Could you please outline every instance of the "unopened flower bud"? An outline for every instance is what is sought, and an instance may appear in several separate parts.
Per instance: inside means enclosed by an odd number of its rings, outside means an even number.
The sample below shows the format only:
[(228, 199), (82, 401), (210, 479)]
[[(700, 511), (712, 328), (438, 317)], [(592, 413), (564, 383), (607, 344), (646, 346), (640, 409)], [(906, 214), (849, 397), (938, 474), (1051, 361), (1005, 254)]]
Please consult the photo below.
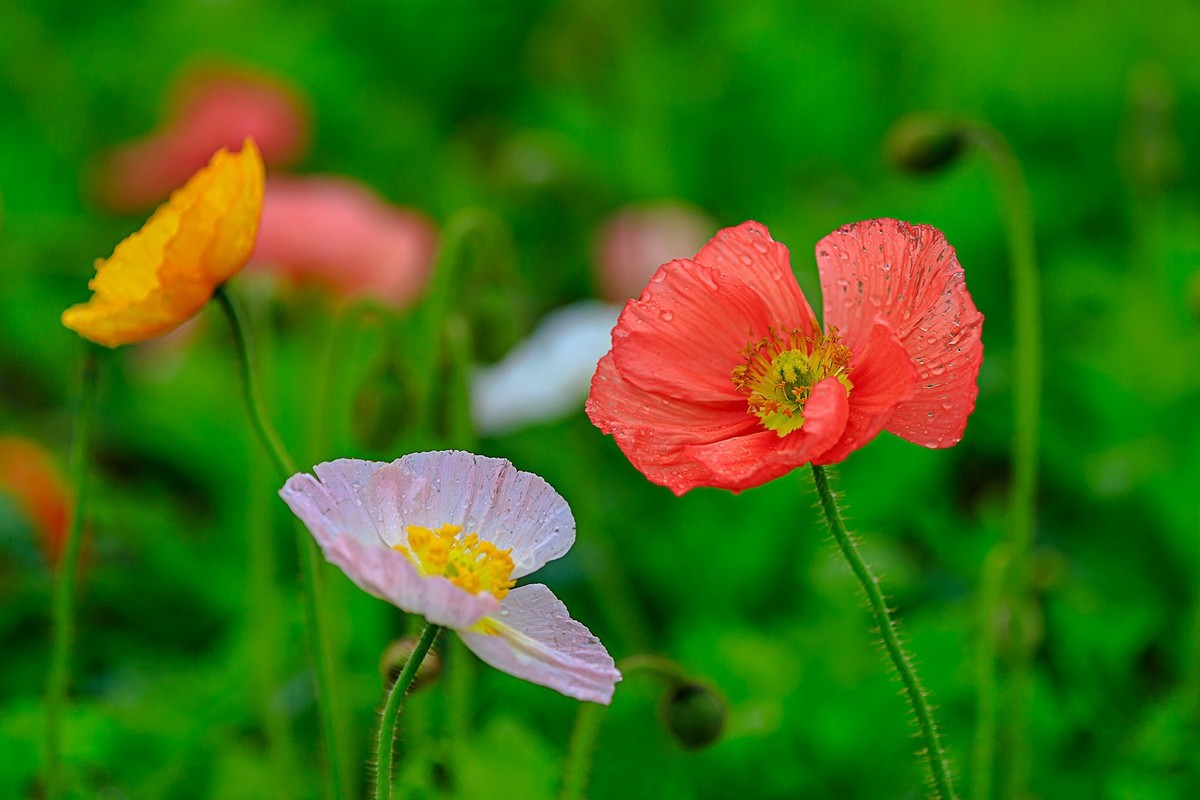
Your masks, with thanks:
[[(380, 663), (380, 669), (386, 685), (390, 686), (398, 677), (414, 651), (418, 642), (418, 638), (409, 636), (394, 640), (383, 652)], [(442, 669), (441, 659), (436, 649), (430, 649), (419, 667), (410, 691), (416, 691), (435, 681)]]
[(895, 122), (886, 137), (884, 148), (887, 161), (903, 171), (919, 174), (927, 174), (936, 172), (950, 165), (962, 154), (966, 141), (965, 132), (962, 125), (943, 115), (922, 112), (908, 115)]
[(724, 699), (712, 688), (696, 682), (683, 682), (673, 687), (664, 699), (661, 711), (664, 723), (679, 744), (690, 750), (700, 750), (713, 744), (720, 738), (725, 726), (727, 711)]

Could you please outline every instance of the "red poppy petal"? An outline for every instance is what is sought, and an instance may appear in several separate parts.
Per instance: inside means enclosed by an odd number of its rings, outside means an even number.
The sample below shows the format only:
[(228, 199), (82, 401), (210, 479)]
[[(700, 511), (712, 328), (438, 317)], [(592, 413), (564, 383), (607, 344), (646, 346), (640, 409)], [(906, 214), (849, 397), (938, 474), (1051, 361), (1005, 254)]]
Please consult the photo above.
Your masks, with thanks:
[(981, 330), (983, 321), (966, 288), (961, 267), (953, 249), (938, 230), (928, 225), (911, 225), (891, 219), (880, 219), (844, 226), (820, 241), (815, 247), (824, 295), (825, 322), (841, 329), (849, 342), (862, 336), (878, 311), (883, 313), (920, 373), (912, 400), (899, 404), (886, 429), (912, 442), (929, 447), (948, 447), (960, 440), (978, 391), (976, 382), (982, 358)]
[(739, 399), (730, 371), (743, 360), (740, 351), (749, 343), (766, 335), (771, 322), (764, 300), (740, 280), (693, 261), (679, 260), (661, 266), (638, 299), (627, 303), (613, 331), (613, 359), (623, 378), (645, 390), (694, 402), (725, 402)]
[(848, 403), (845, 388), (836, 378), (826, 378), (815, 386), (805, 406), (805, 422), (800, 429), (782, 438), (774, 431), (761, 430), (742, 436), (685, 448), (684, 454), (702, 463), (712, 474), (710, 481), (699, 485), (713, 486), (737, 492), (775, 479), (812, 460), (836, 444), (844, 431), (848, 418)]
[(813, 335), (817, 328), (814, 314), (796, 280), (790, 264), (788, 248), (772, 239), (766, 227), (754, 221), (747, 221), (738, 226), (720, 230), (693, 260), (737, 277), (765, 300), (772, 313), (771, 325), (787, 330), (798, 328), (807, 336)]
[(814, 463), (827, 464), (839, 462), (854, 450), (865, 445), (879, 433), (889, 421), (897, 407), (913, 397), (918, 374), (917, 368), (909, 358), (903, 345), (880, 313), (870, 330), (869, 338), (855, 349), (850, 367), (850, 378), (854, 385), (849, 394), (849, 416), (845, 430), (836, 445), (818, 458), (813, 459)]
[(616, 367), (613, 354), (609, 353), (599, 361), (586, 407), (589, 418), (601, 431), (614, 436), (615, 441), (634, 466), (653, 482), (665, 486), (680, 495), (696, 486), (711, 485), (712, 471), (684, 453), (686, 446), (707, 443), (741, 435), (757, 426), (757, 419), (747, 413), (745, 401), (740, 400), (724, 403), (695, 403), (667, 398), (644, 390), (624, 379)]

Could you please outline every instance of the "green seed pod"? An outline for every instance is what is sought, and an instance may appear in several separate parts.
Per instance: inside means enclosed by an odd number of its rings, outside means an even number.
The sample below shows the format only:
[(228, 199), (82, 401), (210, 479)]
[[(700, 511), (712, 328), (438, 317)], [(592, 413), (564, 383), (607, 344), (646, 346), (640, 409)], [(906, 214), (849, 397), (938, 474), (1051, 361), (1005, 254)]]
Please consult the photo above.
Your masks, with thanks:
[(893, 124), (885, 139), (884, 151), (888, 162), (903, 171), (918, 174), (930, 174), (946, 168), (959, 158), (966, 145), (965, 127), (948, 117), (932, 113), (920, 112), (903, 117)]
[(725, 727), (727, 712), (725, 699), (712, 688), (696, 682), (684, 682), (675, 685), (664, 698), (661, 709), (664, 724), (678, 743), (686, 749), (699, 750), (707, 747), (718, 741)]

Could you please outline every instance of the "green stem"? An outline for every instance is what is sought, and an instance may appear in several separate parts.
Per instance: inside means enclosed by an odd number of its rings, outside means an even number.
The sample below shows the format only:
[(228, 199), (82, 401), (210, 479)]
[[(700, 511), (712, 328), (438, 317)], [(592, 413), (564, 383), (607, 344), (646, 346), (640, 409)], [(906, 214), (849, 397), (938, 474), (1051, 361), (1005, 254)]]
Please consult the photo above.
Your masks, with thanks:
[(1005, 796), (1013, 800), (1027, 797), (1031, 770), (1031, 753), (1027, 729), (1032, 690), (1033, 641), (1027, 625), (1031, 599), (1032, 556), (1035, 534), (1038, 444), (1043, 368), (1040, 294), (1031, 203), (1019, 162), (1006, 140), (995, 130), (976, 124), (968, 129), (969, 140), (991, 160), (1002, 195), (1010, 260), (1014, 312), (1013, 394), (1014, 428), (1012, 460), (1013, 481), (1009, 510), (1008, 534), (1010, 565), (1007, 586), (1011, 640), (1007, 708), (1002, 738), (1006, 755)]
[(601, 723), (607, 707), (595, 703), (585, 702), (580, 704), (575, 723), (568, 746), (568, 751), (564, 767), (564, 776), (560, 800), (581, 800), (585, 798), (593, 764), (595, 750)]
[(392, 758), (397, 720), (403, 700), (409, 690), (426, 655), (442, 628), (428, 622), (417, 645), (391, 688), (381, 719), (378, 744), (376, 790), (376, 800), (390, 800), (392, 793)]
[(47, 800), (55, 800), (61, 796), (66, 782), (62, 762), (62, 720), (65, 709), (75, 628), (74, 609), (74, 590), (82, 536), (87, 510), (87, 468), (90, 457), (91, 427), (97, 392), (97, 349), (87, 343), (81, 360), (79, 390), (74, 422), (73, 441), (70, 459), (70, 480), (73, 496), (73, 504), (62, 557), (57, 566), (52, 604), (53, 635), (50, 667), (46, 686), (45, 755), (45, 788)]
[(977, 693), (977, 707), (976, 724), (972, 742), (971, 797), (975, 800), (988, 800), (993, 790), (995, 754), (998, 712), (998, 692), (997, 659), (999, 630), (1002, 622), (998, 617), (1003, 611), (1003, 599), (1009, 566), (1007, 544), (1002, 542), (993, 547), (986, 557), (981, 575), (977, 606), (978, 611), (977, 626), (978, 643), (975, 654), (975, 682)]
[(952, 784), (949, 766), (926, 693), (917, 676), (911, 657), (901, 642), (896, 624), (891, 615), (877, 579), (863, 559), (852, 536), (848, 533), (824, 467), (813, 464), (812, 470), (821, 505), (838, 547), (863, 589), (880, 632), (887, 652), (902, 680), (906, 695), (912, 707), (924, 745), (923, 756), (930, 773), (936, 797), (951, 800), (957, 797)]
[(688, 683), (691, 679), (682, 666), (674, 661), (663, 656), (648, 654), (639, 654), (623, 658), (618, 666), (619, 671), (627, 677), (637, 673), (652, 675), (661, 679), (669, 685)]
[[(281, 624), (281, 610), (286, 600), (276, 574), (277, 569), (271, 521), (270, 496), (256, 484), (251, 490), (247, 506), (249, 594), (246, 600), (248, 624), (245, 634), (255, 672), (254, 692), (266, 740), (267, 757), (277, 781), (274, 791), (276, 797), (295, 797), (296, 753), (291, 721), (288, 714), (274, 698), (281, 681), (284, 628)], [(265, 468), (264, 456), (254, 453), (251, 463), (254, 475), (260, 476)]]
[[(336, 668), (332, 655), (333, 650), (329, 637), (329, 626), (321, 596), (319, 566), (316, 545), (298, 524), (296, 530), (308, 624), (310, 649), (314, 660), (317, 689), (317, 703), (327, 750), (326, 795), (329, 800), (341, 800), (349, 796), (343, 776), (344, 753), (341, 744), (345, 741), (337, 690)], [(281, 478), (286, 479), (297, 472), (296, 466), (267, 417), (260, 389), (247, 327), (240, 309), (225, 286), (220, 286), (214, 295), (230, 326), (243, 397), (250, 422), (265, 450), (272, 460)]]

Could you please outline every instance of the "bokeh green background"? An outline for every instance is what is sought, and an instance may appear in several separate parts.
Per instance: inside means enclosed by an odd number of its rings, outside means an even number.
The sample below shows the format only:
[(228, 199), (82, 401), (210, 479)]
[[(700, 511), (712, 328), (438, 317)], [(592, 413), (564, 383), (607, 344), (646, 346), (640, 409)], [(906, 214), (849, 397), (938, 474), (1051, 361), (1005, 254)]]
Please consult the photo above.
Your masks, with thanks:
[[(1034, 797), (1181, 798), (1200, 792), (1200, 511), (1200, 375), (1200, 157), (1200, 9), (1193, 3), (998, 3), (518, 2), (369, 2), (319, 6), (271, 2), (0, 2), (0, 431), (40, 439), (66, 460), (79, 338), (58, 324), (61, 309), (83, 299), (92, 264), (142, 220), (103, 214), (89, 201), (86, 178), (104, 150), (153, 129), (172, 81), (198, 60), (272, 71), (303, 88), (314, 106), (314, 147), (296, 171), (348, 174), (442, 222), (464, 207), (486, 207), (507, 226), (517, 284), (458, 286), (466, 315), (494, 341), (528, 331), (540, 314), (595, 293), (591, 259), (597, 224), (622, 204), (676, 197), (694, 204), (725, 226), (756, 218), (791, 248), (801, 286), (819, 296), (811, 245), (839, 224), (881, 215), (935, 224), (956, 247), (987, 325), (978, 406), (960, 446), (929, 452), (884, 434), (838, 470), (852, 522), (884, 580), (938, 709), (952, 761), (966, 780), (974, 725), (980, 570), (1003, 531), (1012, 427), (1012, 328), (1003, 214), (988, 163), (974, 156), (920, 181), (887, 166), (880, 146), (891, 123), (910, 110), (934, 109), (990, 122), (1011, 140), (1031, 187), (1044, 292), (1046, 373), (1038, 530), (1035, 688), (1031, 732)], [(290, 523), (242, 416), (224, 329), (212, 310), (186, 348), (125, 347), (103, 363), (92, 508), (66, 750), (80, 798), (316, 798), (319, 758)], [(592, 798), (917, 798), (922, 790), (911, 729), (851, 576), (825, 537), (804, 472), (737, 496), (701, 489), (681, 499), (646, 482), (581, 413), (476, 445), (546, 477), (573, 505), (580, 537), (575, 550), (540, 574), (617, 656), (664, 653), (721, 688), (731, 709), (723, 741), (697, 754), (682, 750), (657, 719), (658, 683), (636, 675), (621, 684), (601, 731)], [(577, 703), (468, 661), (455, 674), (452, 650), (446, 672), (408, 705), (398, 756), (410, 797), (553, 797)], [(402, 355), (429, 347), (434, 334), (409, 321), (363, 325), (334, 370), (327, 417), (320, 419), (319, 356), (332, 323), (332, 305), (316, 293), (274, 295), (246, 286), (273, 409), (288, 443), (308, 461), (342, 455), (387, 458), (439, 444), (437, 429), (413, 430), (398, 399), (386, 414), (383, 437), (364, 437), (352, 419), (386, 342)], [(48, 651), (50, 578), (27, 523), (4, 498), (0, 515), (0, 797), (33, 797)], [(363, 785), (381, 691), (380, 651), (415, 622), (326, 572), (347, 680), (343, 699), (356, 729), (353, 760)], [(268, 554), (288, 591), (280, 604), (265, 600), (252, 573)], [(268, 748), (264, 717), (295, 732), (295, 752)], [(488, 290), (516, 304), (511, 317), (475, 314)], [(470, 710), (456, 717), (446, 699), (466, 687)], [(443, 392), (451, 419), (463, 398)]]

